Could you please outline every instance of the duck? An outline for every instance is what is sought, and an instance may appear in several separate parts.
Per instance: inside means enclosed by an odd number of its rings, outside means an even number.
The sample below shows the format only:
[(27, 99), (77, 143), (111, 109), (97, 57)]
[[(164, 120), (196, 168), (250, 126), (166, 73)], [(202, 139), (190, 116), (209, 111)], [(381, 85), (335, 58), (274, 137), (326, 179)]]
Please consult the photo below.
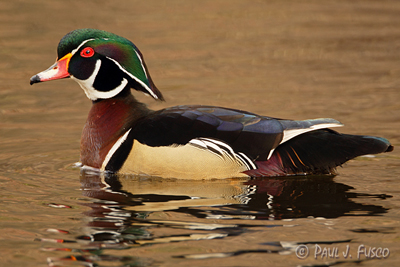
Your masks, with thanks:
[(392, 151), (393, 147), (386, 138), (372, 136), (343, 134), (331, 129), (343, 126), (339, 121), (329, 118), (298, 120), (282, 119), (264, 116), (241, 110), (205, 105), (180, 105), (155, 111), (136, 100), (130, 89), (140, 91), (159, 101), (164, 101), (164, 97), (155, 85), (150, 75), (142, 54), (132, 42), (125, 38), (103, 30), (85, 28), (71, 31), (62, 38), (58, 45), (56, 62), (47, 69), (31, 77), (30, 84), (66, 78), (71, 78), (78, 83), (92, 103), (81, 137), (80, 150), (80, 161), (82, 165), (104, 172), (121, 174), (151, 176), (166, 178), (189, 179), (221, 179), (225, 178), (290, 176), (303, 175), (335, 175), (337, 167), (358, 156)]

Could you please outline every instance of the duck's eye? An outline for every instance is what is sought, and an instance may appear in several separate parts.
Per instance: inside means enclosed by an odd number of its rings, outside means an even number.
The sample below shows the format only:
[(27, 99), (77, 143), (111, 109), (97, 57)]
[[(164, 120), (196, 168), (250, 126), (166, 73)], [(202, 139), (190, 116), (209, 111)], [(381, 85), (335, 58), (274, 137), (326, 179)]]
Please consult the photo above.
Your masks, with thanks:
[(83, 57), (88, 58), (93, 56), (95, 52), (94, 52), (93, 48), (89, 47), (87, 47), (83, 49), (80, 54)]

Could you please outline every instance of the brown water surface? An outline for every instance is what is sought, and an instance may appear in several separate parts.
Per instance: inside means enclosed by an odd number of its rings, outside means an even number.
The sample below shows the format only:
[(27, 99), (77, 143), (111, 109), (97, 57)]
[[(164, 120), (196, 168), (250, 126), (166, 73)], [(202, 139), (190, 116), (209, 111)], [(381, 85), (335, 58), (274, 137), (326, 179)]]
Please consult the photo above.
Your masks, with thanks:
[[(366, 134), (387, 137), (397, 149), (400, 144), (400, 94), (399, 87), (400, 65), (400, 1), (238, 1), (93, 1), (44, 1), (4, 0), (0, 5), (0, 266), (306, 266), (327, 265), (356, 266), (394, 266), (400, 261), (400, 149), (374, 157), (361, 157), (346, 164), (336, 177), (313, 177), (185, 182), (165, 179), (132, 177), (103, 177), (93, 173), (82, 173), (72, 165), (79, 159), (80, 133), (91, 104), (77, 84), (69, 79), (29, 86), (29, 77), (53, 64), (57, 43), (63, 35), (76, 28), (89, 27), (110, 31), (130, 39), (141, 49), (153, 79), (166, 98), (166, 103), (159, 103), (137, 93), (137, 97), (154, 109), (181, 104), (202, 104), (223, 106), (246, 110), (269, 116), (293, 119), (332, 117), (347, 125), (340, 131), (356, 134)], [(386, 248), (391, 253), (383, 259), (373, 259), (364, 254), (357, 258), (357, 250), (365, 248)], [(302, 246), (310, 252), (303, 260), (295, 251)], [(352, 257), (343, 255), (348, 247)]]

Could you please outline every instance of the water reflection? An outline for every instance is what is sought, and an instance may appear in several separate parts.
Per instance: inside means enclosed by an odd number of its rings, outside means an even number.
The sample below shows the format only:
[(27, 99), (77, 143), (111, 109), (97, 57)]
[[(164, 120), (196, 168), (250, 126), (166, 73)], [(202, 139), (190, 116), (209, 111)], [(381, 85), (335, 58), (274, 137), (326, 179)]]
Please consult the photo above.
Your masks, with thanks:
[[(64, 244), (71, 243), (69, 248), (51, 248), (47, 250), (67, 250), (73, 252), (79, 252), (79, 256), (68, 256), (64, 258), (48, 258), (49, 266), (72, 263), (87, 266), (102, 266), (106, 262), (112, 262), (126, 266), (148, 266), (153, 264), (151, 259), (138, 258), (127, 256), (110, 256), (104, 250), (134, 249), (135, 247), (161, 243), (168, 243), (192, 240), (206, 240), (219, 239), (234, 235), (239, 235), (251, 227), (281, 227), (279, 220), (311, 217), (336, 218), (342, 216), (373, 216), (387, 212), (387, 208), (377, 205), (370, 205), (353, 201), (358, 198), (386, 198), (390, 196), (380, 194), (370, 195), (351, 192), (352, 187), (334, 181), (332, 177), (318, 177), (234, 180), (236, 179), (205, 181), (170, 180), (149, 177), (102, 175), (91, 172), (83, 172), (81, 176), (81, 187), (83, 196), (88, 197), (87, 201), (79, 204), (91, 208), (84, 214), (86, 219), (83, 234), (72, 240), (63, 240)], [(187, 258), (198, 259), (208, 257), (226, 257), (249, 253), (283, 253), (292, 251), (293, 246), (271, 242), (275, 249), (262, 250), (236, 251), (225, 253), (173, 256), (177, 258)], [(173, 210), (179, 214), (191, 215), (190, 220), (174, 219), (157, 219), (151, 214)], [(150, 229), (156, 228), (191, 230), (190, 234), (177, 234), (171, 230), (171, 235), (154, 236)], [(257, 220), (273, 220), (273, 223), (264, 224), (257, 225)], [(206, 219), (227, 219), (222, 223), (213, 223)], [(228, 219), (236, 219), (232, 224)]]
[[(256, 219), (283, 219), (312, 217), (336, 218), (342, 216), (370, 216), (383, 213), (388, 210), (381, 206), (364, 204), (352, 201), (357, 198), (363, 197), (384, 199), (391, 196), (383, 194), (362, 194), (350, 191), (353, 187), (333, 181), (333, 177), (321, 176), (298, 178), (237, 179), (202, 181), (194, 181), (128, 176), (109, 176), (103, 177), (93, 173), (82, 173), (81, 179), (83, 195), (99, 200), (108, 207), (114, 206), (103, 201), (111, 201), (121, 208), (124, 218), (130, 212), (148, 212), (174, 210), (194, 215), (200, 218), (233, 218)], [(200, 207), (216, 207), (212, 209), (205, 209)], [(96, 213), (105, 213), (101, 210)]]

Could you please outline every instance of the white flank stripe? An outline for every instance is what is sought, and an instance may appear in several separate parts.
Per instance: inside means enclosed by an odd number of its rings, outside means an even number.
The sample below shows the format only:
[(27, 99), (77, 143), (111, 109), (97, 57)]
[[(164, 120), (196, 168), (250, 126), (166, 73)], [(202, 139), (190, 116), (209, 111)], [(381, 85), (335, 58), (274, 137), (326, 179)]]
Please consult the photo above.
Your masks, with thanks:
[[(209, 152), (214, 154), (222, 159), (225, 159), (226, 157), (233, 161), (237, 160), (233, 151), (229, 146), (228, 149), (223, 149), (226, 148), (226, 144), (223, 143), (218, 141), (219, 140), (215, 140), (207, 138), (198, 138), (200, 139), (195, 139), (193, 140), (198, 140), (204, 144), (204, 148), (202, 148), (209, 151)], [(213, 151), (208, 148), (212, 148), (218, 152)], [(231, 154), (229, 153), (232, 152)]]
[(208, 139), (210, 138), (204, 138), (204, 140), (206, 140), (210, 142), (214, 143), (221, 147), (225, 148), (227, 150), (232, 154), (236, 154), (235, 153), (231, 147), (225, 143), (218, 140)]
[(334, 123), (325, 123), (323, 124), (318, 124), (314, 125), (309, 128), (303, 129), (293, 129), (285, 130), (283, 133), (283, 139), (280, 144), (281, 144), (295, 137), (304, 133), (320, 129), (336, 127), (340, 127), (344, 126), (342, 124)]
[(217, 151), (218, 151), (219, 154), (222, 155), (224, 154), (224, 151), (222, 150), (221, 149), (218, 145), (212, 142), (207, 140), (203, 140), (207, 146), (208, 147), (213, 149)]
[[(197, 139), (193, 139), (189, 141), (189, 144), (192, 144), (194, 147), (205, 150), (225, 160), (231, 160), (245, 166), (249, 170), (253, 169), (257, 169), (257, 167), (254, 163), (248, 156), (243, 153), (239, 152), (240, 153), (235, 153), (233, 149), (227, 144), (221, 141), (213, 139), (205, 138), (199, 138)], [(214, 149), (215, 151), (208, 149), (210, 148)]]
[(189, 141), (190, 144), (201, 147), (203, 149), (207, 149), (207, 145), (206, 147), (205, 143), (198, 139), (193, 139)]
[(268, 156), (267, 160), (269, 160), (275, 150), (276, 149), (271, 149)]
[(240, 152), (237, 154), (248, 167), (248, 169), (257, 169), (257, 167), (251, 159), (247, 157), (248, 156), (241, 152)]
[(126, 139), (128, 135), (132, 128), (128, 130), (123, 136), (118, 139), (109, 151), (106, 156), (102, 164), (101, 171), (104, 171), (109, 161), (116, 151)]

